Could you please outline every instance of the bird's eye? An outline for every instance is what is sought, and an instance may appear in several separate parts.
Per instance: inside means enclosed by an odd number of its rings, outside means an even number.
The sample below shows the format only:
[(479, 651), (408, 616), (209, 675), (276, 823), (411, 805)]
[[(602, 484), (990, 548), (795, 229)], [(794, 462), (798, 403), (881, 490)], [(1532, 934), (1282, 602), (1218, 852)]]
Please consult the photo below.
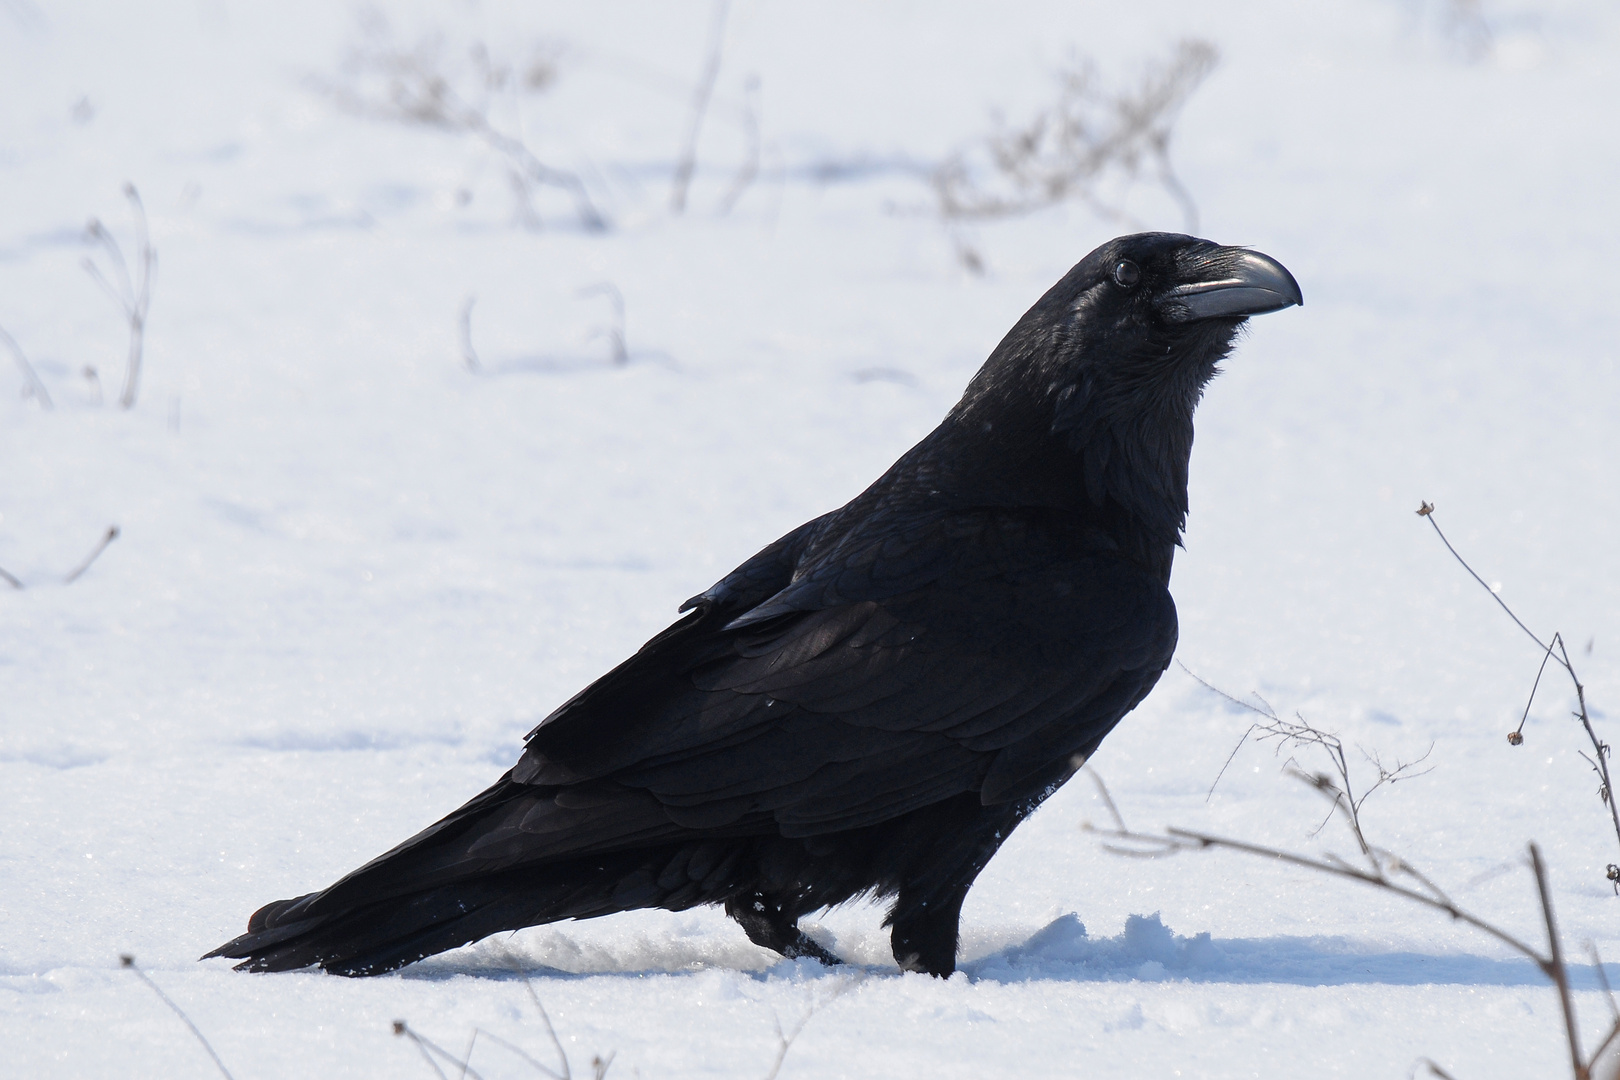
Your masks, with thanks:
[(1127, 260), (1122, 260), (1115, 266), (1112, 277), (1116, 284), (1123, 288), (1130, 288), (1137, 284), (1141, 277), (1141, 272), (1139, 268), (1134, 262)]

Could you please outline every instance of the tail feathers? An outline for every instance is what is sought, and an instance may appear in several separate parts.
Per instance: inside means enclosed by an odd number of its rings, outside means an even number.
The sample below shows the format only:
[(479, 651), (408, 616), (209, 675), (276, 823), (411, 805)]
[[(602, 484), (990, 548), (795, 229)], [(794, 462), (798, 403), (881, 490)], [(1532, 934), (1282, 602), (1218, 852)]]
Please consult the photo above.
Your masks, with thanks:
[(572, 918), (587, 918), (642, 907), (682, 908), (723, 901), (735, 888), (727, 873), (736, 859), (725, 859), (721, 874), (708, 873), (700, 881), (687, 874), (670, 875), (671, 866), (691, 862), (685, 850), (654, 849), (489, 875), (327, 914), (299, 917), (310, 897), (278, 901), (255, 912), (247, 932), (204, 956), (241, 959), (238, 970), (272, 972), (317, 966), (338, 975), (376, 975), (500, 932)]
[(272, 972), (318, 966), (333, 973), (358, 976), (384, 973), (434, 953), (464, 945), (490, 934), (532, 924), (533, 901), (524, 902), (486, 886), (469, 884), (458, 889), (445, 888), (352, 910), (338, 915), (317, 916), (242, 935), (207, 955), (243, 959), (237, 970)]
[(201, 959), (223, 956), (238, 957), (249, 955), (244, 950), (261, 950), (279, 944), (319, 925), (323, 920), (318, 918), (283, 920), (279, 917), (290, 908), (308, 899), (311, 894), (302, 897), (272, 902), (257, 910), (249, 919), (248, 932), (205, 954)]
[[(583, 861), (598, 853), (658, 849), (689, 834), (674, 822), (664, 807), (647, 792), (607, 785), (583, 793), (577, 789), (537, 788), (513, 782), (509, 773), (489, 789), (443, 819), (352, 872), (322, 891), (260, 909), (269, 922), (326, 915), (337, 916), (354, 909), (388, 900), (406, 901), (419, 894), (464, 882), (532, 872), (536, 867)], [(594, 793), (595, 801), (581, 799)]]
[[(247, 932), (205, 955), (241, 959), (241, 970), (280, 971), (317, 965), (336, 974), (375, 975), (495, 933), (572, 918), (584, 918), (644, 907), (677, 909), (723, 901), (740, 888), (750, 842), (746, 833), (697, 837), (673, 823), (660, 805), (646, 792), (604, 787), (587, 792), (538, 789), (512, 782), (509, 774), (460, 809), (322, 891), (265, 905), (250, 918)], [(593, 795), (598, 801), (579, 807), (582, 795)]]

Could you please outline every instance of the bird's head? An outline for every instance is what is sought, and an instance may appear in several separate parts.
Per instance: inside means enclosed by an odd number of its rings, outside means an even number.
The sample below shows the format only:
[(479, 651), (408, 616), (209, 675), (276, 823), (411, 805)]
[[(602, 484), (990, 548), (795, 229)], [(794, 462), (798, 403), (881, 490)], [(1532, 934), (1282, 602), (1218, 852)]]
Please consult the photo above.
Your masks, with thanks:
[(1303, 303), (1301, 291), (1289, 271), (1268, 255), (1179, 234), (1145, 233), (1112, 239), (1077, 264), (1020, 319), (979, 372), (951, 416), (959, 432), (1000, 445), (1022, 469), (1038, 471), (1041, 485), (1063, 487), (1103, 511), (1122, 514), (1161, 543), (1178, 541), (1187, 510), (1186, 488), (1194, 408), (1248, 317)]

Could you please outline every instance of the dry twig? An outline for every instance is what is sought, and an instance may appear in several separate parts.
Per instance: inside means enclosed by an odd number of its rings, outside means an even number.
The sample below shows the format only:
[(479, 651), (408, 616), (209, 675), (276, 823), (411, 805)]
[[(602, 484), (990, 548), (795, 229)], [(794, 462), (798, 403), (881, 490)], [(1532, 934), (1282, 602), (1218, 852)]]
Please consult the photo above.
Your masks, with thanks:
[(781, 1026), (780, 1016), (773, 1011), (773, 1025), (780, 1046), (771, 1068), (763, 1080), (777, 1080), (786, 1057), (794, 1042), (803, 1031), (811, 1019), (821, 1010), (855, 987), (865, 977), (857, 972), (842, 980), (825, 998), (816, 998), (812, 989), (812, 999), (805, 1012), (789, 1032), (784, 1033)]
[[(1524, 624), (1500, 596), (1455, 549), (1438, 525), (1432, 504), (1424, 501), (1416, 512), (1427, 520), (1449, 552), (1509, 617), (1544, 653), (1518, 728), (1506, 736), (1512, 746), (1523, 745), (1523, 730), (1547, 663), (1552, 660), (1565, 670), (1575, 690), (1578, 708), (1572, 715), (1580, 724), (1593, 748), (1592, 754), (1580, 753), (1600, 779), (1598, 795), (1609, 811), (1617, 842), (1620, 846), (1620, 811), (1611, 780), (1608, 762), (1612, 751), (1611, 746), (1597, 736), (1588, 709), (1584, 688), (1573, 666), (1561, 633), (1556, 633), (1545, 643)], [(1611, 862), (1606, 868), (1606, 877), (1613, 884), (1616, 894), (1620, 896), (1620, 865)]]
[(411, 50), (394, 41), (387, 21), (374, 11), (361, 20), (362, 43), (352, 50), (346, 66), (350, 84), (317, 83), (340, 106), (359, 115), (473, 135), (506, 159), (521, 220), (538, 227), (540, 220), (530, 201), (531, 186), (551, 187), (568, 193), (580, 222), (587, 231), (604, 231), (609, 224), (595, 205), (582, 179), (576, 173), (544, 163), (520, 136), (498, 128), (490, 118), (491, 97), (503, 91), (536, 93), (548, 89), (557, 77), (555, 50), (540, 45), (525, 65), (495, 62), (485, 44), (476, 41), (464, 51), (473, 73), (458, 80), (471, 85), (459, 91), (447, 69), (441, 42), (430, 38)]
[(463, 1076), (471, 1075), (476, 1080), (482, 1080), (478, 1073), (471, 1071), (467, 1063), (411, 1029), (405, 1020), (396, 1020), (391, 1023), (395, 1036), (405, 1037), (411, 1040), (423, 1058), (441, 1080), (449, 1080), (435, 1059), (436, 1055), (460, 1067)]
[(552, 1022), (538, 995), (526, 970), (516, 956), (509, 953), (507, 957), (508, 963), (523, 981), (527, 993), (542, 1021), (560, 1062), (560, 1072), (554, 1072), (536, 1063), (537, 1067), (560, 1080), (572, 1080), (570, 1063)]
[(182, 1020), (205, 1050), (226, 1080), (233, 1080), (232, 1075), (210, 1043), (193, 1021), (136, 963), (132, 954), (120, 954), (121, 967), (131, 971), (147, 986)]
[(941, 216), (949, 220), (992, 219), (1029, 213), (1073, 199), (1105, 217), (1116, 221), (1127, 217), (1120, 207), (1105, 200), (1098, 188), (1111, 174), (1131, 183), (1148, 173), (1181, 208), (1187, 231), (1197, 233), (1197, 206), (1172, 167), (1169, 154), (1173, 127), (1182, 106), (1217, 64), (1218, 51), (1206, 41), (1181, 41), (1171, 59), (1150, 69), (1136, 89), (1114, 93), (1101, 88), (1095, 64), (1081, 60), (1060, 73), (1057, 100), (1024, 125), (1008, 128), (998, 122), (996, 131), (946, 160), (931, 176)]
[(742, 126), (747, 148), (744, 160), (734, 177), (730, 188), (721, 201), (718, 210), (720, 216), (729, 215), (743, 195), (758, 177), (763, 153), (763, 147), (759, 114), (760, 80), (758, 76), (750, 74), (744, 84), (744, 97), (740, 121)]
[(4, 328), (0, 326), (0, 344), (4, 344), (11, 353), (26, 383), (24, 397), (31, 396), (38, 401), (42, 408), (48, 411), (54, 408), (51, 397), (18, 343)]
[(1378, 779), (1358, 795), (1353, 790), (1349, 765), (1342, 742), (1337, 736), (1310, 725), (1297, 710), (1293, 720), (1282, 719), (1265, 699), (1256, 694), (1260, 707), (1237, 698), (1205, 681), (1178, 660), (1178, 666), (1202, 686), (1232, 703), (1262, 717), (1263, 721), (1251, 724), (1226, 759), (1206, 795), (1207, 801), (1242, 747), (1250, 740), (1261, 742), (1276, 740), (1278, 752), (1297, 747), (1319, 746), (1329, 760), (1338, 778), (1323, 772), (1304, 769), (1292, 755), (1284, 765), (1284, 772), (1306, 783), (1329, 799), (1332, 805), (1328, 815), (1312, 834), (1319, 833), (1334, 813), (1342, 813), (1363, 855), (1376, 866), (1378, 855), (1368, 842), (1362, 827), (1360, 813), (1367, 798), (1381, 787), (1425, 775), (1431, 770), (1412, 771), (1429, 758), (1433, 744), (1417, 759), (1387, 767), (1377, 753), (1358, 748), (1366, 760), (1377, 770)]
[[(1221, 849), (1243, 853), (1357, 882), (1400, 896), (1479, 930), (1535, 964), (1558, 991), (1574, 1078), (1590, 1080), (1592, 1065), (1620, 1035), (1620, 1019), (1616, 1019), (1593, 1054), (1586, 1058), (1581, 1052), (1567, 970), (1558, 941), (1548, 878), (1537, 844), (1528, 845), (1529, 859), (1550, 947), (1545, 955), (1527, 942), (1461, 907), (1411, 864), (1383, 849), (1371, 848), (1378, 856), (1366, 870), (1331, 854), (1318, 858), (1231, 838), (1170, 826), (1161, 834), (1135, 832), (1126, 827), (1100, 776), (1094, 770), (1091, 774), (1116, 821), (1113, 829), (1099, 829), (1087, 823), (1083, 828), (1102, 837), (1105, 851), (1139, 857), (1159, 857), (1193, 851)], [(1435, 1065), (1436, 1075), (1447, 1075)], [(1403, 876), (1411, 880), (1411, 885), (1398, 879)]]
[(92, 257), (83, 258), (82, 266), (123, 311), (129, 328), (129, 339), (124, 386), (119, 399), (120, 407), (127, 410), (133, 407), (138, 393), (143, 356), (144, 334), (150, 302), (152, 274), (156, 264), (156, 254), (151, 245), (146, 215), (138, 191), (132, 183), (126, 183), (122, 191), (131, 207), (135, 225), (135, 266), (132, 270), (115, 238), (97, 218), (91, 218), (86, 225), (86, 240), (96, 245), (106, 255), (113, 273), (113, 280), (103, 273)]
[(470, 294), (464, 301), (460, 314), (458, 326), (458, 333), (463, 363), (469, 371), (476, 374), (482, 373), (483, 369), (473, 345), (471, 333), (471, 317), (476, 298)]
[(105, 532), (96, 545), (84, 560), (64, 578), (64, 584), (72, 584), (84, 574), (114, 540), (121, 535), (118, 525), (111, 525)]
[(685, 210), (688, 190), (695, 168), (698, 141), (721, 64), (729, 5), (729, 0), (715, 0), (704, 64), (698, 82), (694, 88), (688, 126), (682, 149), (673, 173), (671, 196), (671, 211), (678, 216)]
[(580, 297), (603, 295), (608, 298), (612, 314), (612, 320), (609, 326), (595, 331), (592, 336), (605, 336), (609, 339), (612, 362), (621, 366), (629, 362), (629, 353), (627, 347), (625, 305), (622, 293), (612, 282), (601, 282), (583, 288), (577, 293)]
[[(505, 958), (508, 965), (522, 980), (528, 995), (541, 1019), (558, 1059), (559, 1067), (554, 1069), (543, 1064), (521, 1047), (509, 1040), (479, 1027), (473, 1027), (466, 1051), (460, 1057), (451, 1053), (412, 1029), (405, 1020), (393, 1021), (395, 1035), (410, 1038), (424, 1059), (442, 1080), (449, 1080), (439, 1064), (440, 1059), (457, 1069), (458, 1080), (470, 1077), (481, 1080), (478, 1073), (471, 1068), (473, 1053), (480, 1039), (495, 1043), (520, 1058), (538, 1073), (553, 1080), (573, 1080), (569, 1059), (547, 1011), (541, 1002), (526, 971), (516, 956), (508, 953)], [(605, 1057), (594, 1055), (591, 1062), (592, 1080), (603, 1080), (615, 1056), (612, 1052)]]

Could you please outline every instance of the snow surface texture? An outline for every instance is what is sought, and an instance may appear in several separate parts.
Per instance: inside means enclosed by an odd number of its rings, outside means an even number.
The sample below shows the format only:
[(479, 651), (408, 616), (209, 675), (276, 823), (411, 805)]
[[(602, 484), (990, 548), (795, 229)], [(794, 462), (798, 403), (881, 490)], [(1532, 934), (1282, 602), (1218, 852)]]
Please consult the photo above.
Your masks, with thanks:
[[(580, 172), (613, 228), (581, 230), (561, 192), (539, 192), (540, 230), (517, 227), (503, 160), (471, 135), (355, 115), (333, 96), (362, 25), (342, 4), (205, 1), (64, 6), (0, 1), (0, 323), (28, 353), (57, 408), (41, 410), (8, 356), (0, 369), (0, 565), (28, 587), (0, 591), (0, 1070), (14, 1076), (217, 1076), (191, 1034), (117, 959), (125, 951), (194, 1019), (238, 1078), (432, 1076), (393, 1018), (459, 1053), (476, 1026), (554, 1060), (511, 957), (530, 976), (578, 1070), (615, 1051), (609, 1076), (762, 1077), (808, 1010), (781, 1076), (1404, 1076), (1426, 1055), (1463, 1078), (1559, 1074), (1564, 1062), (1555, 997), (1531, 966), (1480, 935), (1375, 891), (1234, 854), (1137, 861), (1106, 854), (1079, 826), (1107, 820), (1085, 777), (1060, 792), (1004, 846), (966, 902), (962, 972), (947, 982), (895, 972), (876, 907), (834, 910), (809, 929), (856, 964), (835, 971), (759, 951), (718, 912), (646, 913), (533, 929), (371, 980), (241, 974), (194, 957), (240, 931), (258, 904), (320, 887), (460, 804), (511, 764), (530, 725), (673, 618), (675, 606), (786, 529), (851, 497), (942, 416), (1001, 334), (1073, 262), (1110, 234), (1183, 225), (1179, 207), (1155, 184), (1117, 185), (1130, 220), (1110, 222), (1076, 204), (964, 232), (987, 272), (965, 269), (917, 171), (990, 129), (993, 108), (1018, 122), (1052, 97), (1052, 73), (1080, 54), (1121, 87), (1186, 36), (1212, 41), (1223, 60), (1182, 113), (1172, 150), (1208, 237), (1276, 255), (1302, 282), (1307, 306), (1257, 320), (1198, 415), (1190, 527), (1173, 581), (1186, 666), (1239, 696), (1253, 691), (1366, 749), (1435, 766), (1367, 803), (1368, 831), (1507, 929), (1542, 940), (1523, 847), (1544, 845), (1565, 940), (1620, 959), (1619, 902), (1602, 869), (1619, 858), (1558, 679), (1548, 679), (1519, 749), (1507, 745), (1539, 657), (1411, 512), (1429, 498), (1455, 541), (1534, 629), (1567, 634), (1604, 730), (1620, 705), (1615, 260), (1620, 11), (1607, 3), (1482, 3), (1490, 39), (1464, 38), (1439, 0), (1292, 3), (735, 4), (687, 214), (669, 214), (669, 184), (712, 16), (707, 4), (400, 5), (388, 11), (396, 41), (556, 63), (555, 83), (491, 113), (549, 163)], [(1183, 825), (1308, 852), (1353, 848), (1268, 748), (1248, 746), (1205, 797), (1250, 718), (1174, 668), (1094, 759), (1133, 827)], [(125, 325), (80, 266), (89, 215), (131, 246), (125, 180), (144, 195), (159, 259), (139, 404), (118, 410)], [(716, 212), (748, 154), (741, 109), (756, 74), (763, 171), (728, 216)], [(539, 1075), (485, 1039), (472, 1062), (483, 1077)], [(623, 292), (629, 364), (611, 364), (610, 305), (598, 282)], [(1589, 1045), (1607, 1014), (1588, 966), (1577, 996)], [(467, 295), (483, 375), (464, 368), (456, 328)], [(115, 522), (123, 533), (77, 583), (60, 581)]]

